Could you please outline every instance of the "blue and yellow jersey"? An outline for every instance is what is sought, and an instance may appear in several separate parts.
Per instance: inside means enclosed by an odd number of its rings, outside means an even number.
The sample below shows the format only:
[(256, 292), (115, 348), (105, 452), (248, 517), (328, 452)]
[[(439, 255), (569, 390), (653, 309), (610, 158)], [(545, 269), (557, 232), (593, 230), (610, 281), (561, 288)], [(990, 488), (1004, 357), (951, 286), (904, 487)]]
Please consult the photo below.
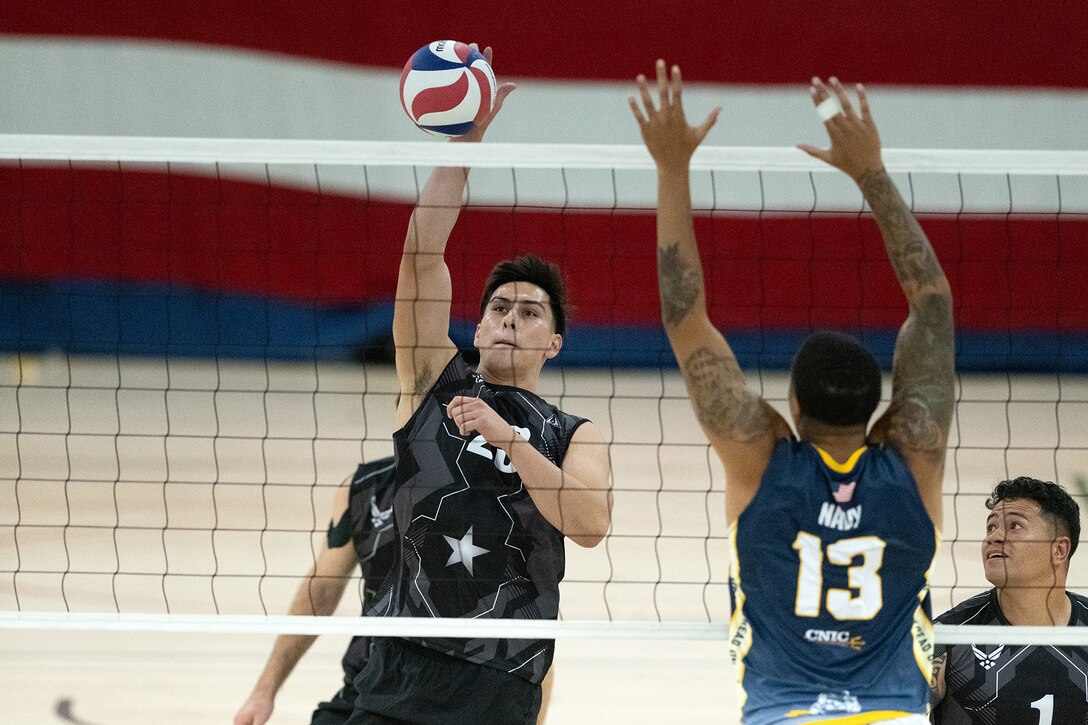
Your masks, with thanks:
[(860, 449), (842, 464), (808, 442), (779, 440), (756, 494), (731, 529), (731, 651), (738, 675), (743, 722), (747, 725), (790, 723), (829, 723), (859, 725), (926, 711), (933, 649), (928, 579), (937, 544), (935, 528), (923, 504), (912, 473), (894, 449), (874, 446)]

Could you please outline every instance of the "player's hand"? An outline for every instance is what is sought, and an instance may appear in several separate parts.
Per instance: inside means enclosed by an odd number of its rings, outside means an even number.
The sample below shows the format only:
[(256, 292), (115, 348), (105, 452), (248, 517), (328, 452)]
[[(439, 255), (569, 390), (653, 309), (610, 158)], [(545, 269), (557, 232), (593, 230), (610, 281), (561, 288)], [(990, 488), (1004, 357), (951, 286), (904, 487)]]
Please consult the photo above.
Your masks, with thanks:
[(233, 725), (264, 725), (271, 717), (274, 706), (274, 699), (254, 692), (249, 697), (234, 717)]
[(678, 171), (686, 174), (691, 156), (717, 120), (721, 108), (715, 108), (700, 126), (690, 126), (686, 120), (682, 103), (682, 81), (679, 66), (673, 65), (670, 79), (667, 74), (665, 60), (658, 59), (656, 66), (658, 100), (656, 108), (646, 76), (639, 75), (636, 80), (642, 105), (633, 97), (629, 97), (629, 104), (640, 129), (643, 140), (660, 171)]
[[(494, 119), (501, 109), (505, 98), (516, 88), (516, 84), (510, 83), (502, 83), (497, 86), (491, 113), (486, 117), (469, 132), (457, 137), (450, 139), (455, 142), (477, 142), (481, 141), (487, 128)], [(481, 52), (488, 64), (492, 65), (493, 50), (489, 45)], [(478, 46), (475, 42), (469, 45), (473, 50), (478, 50)]]
[(455, 396), (447, 406), (447, 415), (455, 422), (461, 435), (466, 437), (473, 431), (478, 432), (491, 445), (505, 450), (514, 440), (516, 434), (511, 425), (506, 421), (490, 406), (480, 398), (468, 396)]
[(830, 89), (817, 77), (813, 77), (810, 91), (813, 102), (817, 106), (830, 98), (836, 98), (842, 109), (824, 122), (831, 141), (831, 149), (821, 149), (805, 144), (798, 145), (799, 149), (841, 170), (858, 182), (867, 172), (884, 170), (881, 155), (881, 146), (878, 131), (871, 115), (865, 89), (861, 84), (856, 85), (860, 113), (856, 112), (844, 88), (836, 77), (829, 78)]

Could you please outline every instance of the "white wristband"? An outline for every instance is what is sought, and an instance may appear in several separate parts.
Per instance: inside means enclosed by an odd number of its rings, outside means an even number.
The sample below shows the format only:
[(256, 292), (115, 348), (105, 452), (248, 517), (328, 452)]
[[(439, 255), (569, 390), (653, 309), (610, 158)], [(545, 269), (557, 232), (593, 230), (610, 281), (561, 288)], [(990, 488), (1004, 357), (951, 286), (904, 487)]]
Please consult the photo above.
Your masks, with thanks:
[(832, 95), (827, 98), (815, 107), (817, 113), (823, 121), (827, 121), (842, 112), (842, 108), (836, 96)]

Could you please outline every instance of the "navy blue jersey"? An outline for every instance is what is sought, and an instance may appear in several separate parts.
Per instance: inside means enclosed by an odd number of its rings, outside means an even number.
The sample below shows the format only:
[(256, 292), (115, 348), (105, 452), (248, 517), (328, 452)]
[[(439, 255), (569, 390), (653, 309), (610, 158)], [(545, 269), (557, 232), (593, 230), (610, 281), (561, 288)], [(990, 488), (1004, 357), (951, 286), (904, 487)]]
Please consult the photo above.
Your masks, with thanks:
[(874, 446), (860, 449), (843, 465), (810, 443), (783, 439), (777, 443), (758, 490), (731, 530), (733, 553), (730, 582), (733, 610), (731, 621), (731, 651), (738, 673), (743, 722), (749, 725), (820, 722), (862, 713), (926, 713), (932, 657), (932, 627), (929, 608), (928, 572), (936, 551), (936, 531), (921, 499), (912, 473), (894, 449)]
[[(393, 435), (397, 463), (393, 515), (398, 551), (392, 575), (370, 613), (379, 615), (423, 617), (557, 619), (559, 608), (559, 585), (565, 570), (564, 535), (542, 516), (505, 452), (490, 445), (475, 431), (464, 437), (446, 413), (446, 405), (457, 395), (480, 397), (554, 465), (561, 467), (574, 432), (586, 420), (571, 416), (526, 389), (488, 383), (458, 354), (450, 361), (407, 424)], [(413, 641), (438, 652), (496, 668), (539, 684), (549, 668), (555, 644), (550, 640), (420, 638)]]
[[(935, 655), (945, 657), (944, 670), (946, 695), (933, 709), (932, 720), (935, 725), (995, 725), (1009, 723), (1028, 725), (1088, 725), (1088, 649), (1081, 647), (1003, 645), (980, 645), (937, 645)], [(967, 600), (937, 618), (937, 623), (957, 625), (1010, 625), (1001, 610), (996, 591), (992, 589)], [(1077, 594), (1067, 593), (1071, 603), (1069, 626), (1088, 626), (1088, 598)]]

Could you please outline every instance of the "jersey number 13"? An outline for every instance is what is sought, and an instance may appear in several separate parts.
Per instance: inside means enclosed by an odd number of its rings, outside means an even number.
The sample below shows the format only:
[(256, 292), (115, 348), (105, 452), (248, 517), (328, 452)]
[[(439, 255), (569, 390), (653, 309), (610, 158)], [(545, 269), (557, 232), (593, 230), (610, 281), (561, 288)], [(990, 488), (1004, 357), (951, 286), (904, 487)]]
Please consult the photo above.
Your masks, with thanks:
[[(829, 588), (826, 594), (826, 610), (836, 620), (871, 620), (882, 608), (882, 582), (880, 574), (886, 542), (874, 535), (837, 540), (826, 547), (826, 559), (832, 565), (848, 567), (847, 573), (849, 589)], [(799, 566), (795, 612), (798, 617), (816, 617), (820, 615), (823, 596), (823, 565), (825, 553), (820, 537), (802, 531), (798, 533), (792, 548), (799, 552)], [(862, 559), (858, 565), (850, 566), (858, 556)]]

